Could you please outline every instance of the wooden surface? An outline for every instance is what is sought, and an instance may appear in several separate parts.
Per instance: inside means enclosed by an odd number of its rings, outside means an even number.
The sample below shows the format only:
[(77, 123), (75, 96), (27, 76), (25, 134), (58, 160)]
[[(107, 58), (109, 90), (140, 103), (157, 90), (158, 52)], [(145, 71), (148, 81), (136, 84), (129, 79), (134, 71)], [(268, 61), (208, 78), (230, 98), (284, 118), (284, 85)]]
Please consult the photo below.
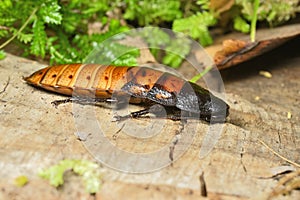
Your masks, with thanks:
[[(78, 122), (75, 118), (76, 113), (72, 104), (65, 104), (55, 108), (50, 102), (64, 97), (39, 90), (26, 84), (21, 78), (44, 66), (36, 62), (9, 55), (5, 59), (0, 61), (0, 132), (0, 199), (28, 199), (32, 198), (57, 199), (188, 199), (201, 199), (200, 190), (199, 177), (203, 172), (209, 199), (265, 199), (279, 181), (271, 177), (278, 175), (273, 171), (284, 165), (294, 169), (292, 165), (278, 157), (258, 141), (263, 141), (278, 153), (295, 162), (300, 162), (300, 128), (299, 119), (300, 83), (299, 79), (300, 69), (300, 56), (295, 55), (291, 59), (279, 60), (274, 64), (271, 57), (265, 66), (273, 75), (272, 80), (258, 75), (258, 69), (249, 70), (246, 75), (242, 70), (236, 69), (224, 72), (225, 86), (227, 93), (227, 101), (231, 107), (231, 113), (228, 122), (224, 125), (222, 133), (212, 151), (205, 157), (200, 159), (199, 154), (205, 136), (207, 137), (208, 124), (192, 120), (188, 122), (182, 134), (187, 134), (196, 129), (192, 142), (187, 151), (171, 165), (148, 173), (132, 174), (121, 172), (99, 163), (99, 167), (103, 175), (103, 184), (100, 191), (94, 196), (87, 194), (82, 186), (80, 178), (71, 173), (66, 173), (64, 186), (57, 189), (50, 186), (48, 182), (36, 176), (39, 170), (58, 163), (61, 159), (84, 159), (95, 161), (94, 157), (90, 154), (84, 146), (84, 142), (79, 140), (75, 134), (78, 129)], [(113, 111), (102, 107), (96, 107), (96, 116), (106, 133), (108, 139), (115, 145), (127, 151), (140, 152), (150, 152), (162, 147), (168, 147), (180, 126), (179, 122), (167, 120), (158, 135), (148, 140), (130, 137), (122, 131), (114, 138), (115, 133), (120, 129), (120, 124), (111, 122)], [(29, 179), (29, 183), (23, 187), (18, 187), (13, 184), (15, 178), (20, 175), (26, 175)], [(129, 122), (142, 126), (148, 123), (157, 124), (159, 119), (138, 119)], [(300, 191), (293, 190), (288, 196), (280, 196), (276, 199), (298, 199)], [(287, 112), (292, 112), (292, 119), (287, 119)], [(175, 148), (175, 154), (180, 152), (180, 145)], [(256, 96), (260, 96), (259, 100), (255, 100)], [(161, 157), (156, 159), (170, 159)], [(124, 166), (128, 160), (124, 159)]]

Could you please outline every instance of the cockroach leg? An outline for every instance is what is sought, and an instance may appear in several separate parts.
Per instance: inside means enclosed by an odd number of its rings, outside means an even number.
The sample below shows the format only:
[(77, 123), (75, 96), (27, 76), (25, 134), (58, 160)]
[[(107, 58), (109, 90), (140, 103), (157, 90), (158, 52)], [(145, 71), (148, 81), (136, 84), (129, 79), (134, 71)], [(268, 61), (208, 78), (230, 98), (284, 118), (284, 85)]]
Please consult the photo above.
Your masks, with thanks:
[(73, 102), (72, 103), (88, 104), (95, 103), (95, 100), (89, 99), (78, 98), (74, 97), (69, 97), (71, 98), (67, 98), (65, 99), (52, 101), (51, 104), (52, 104), (56, 107), (62, 104), (69, 103)]
[(69, 97), (71, 98), (68, 98), (60, 100), (56, 100), (50, 103), (53, 104), (56, 108), (59, 105), (67, 103), (71, 103), (72, 101), (72, 103), (87, 104), (93, 104), (103, 102), (107, 102), (112, 103), (110, 102), (115, 102), (115, 100), (114, 99), (110, 99), (90, 98), (73, 97)]
[(120, 121), (125, 120), (129, 118), (138, 118), (144, 115), (148, 114), (150, 109), (148, 108), (134, 112), (131, 112), (130, 114), (122, 116), (116, 115), (114, 117), (114, 121)]
[(55, 106), (56, 107), (61, 104), (70, 103), (68, 102), (73, 102), (73, 99), (71, 98), (67, 98), (65, 99), (52, 101), (51, 104)]
[(139, 118), (147, 114), (151, 113), (155, 114), (158, 118), (163, 116), (165, 112), (163, 112), (165, 107), (161, 106), (154, 106), (156, 105), (149, 107), (142, 110), (136, 111), (137, 112), (132, 112), (128, 115), (122, 116), (115, 115), (114, 117), (116, 121), (119, 121), (124, 120), (130, 118)]
[(148, 108), (134, 112), (131, 112), (130, 115), (132, 118), (137, 118), (142, 116), (148, 114), (150, 109)]

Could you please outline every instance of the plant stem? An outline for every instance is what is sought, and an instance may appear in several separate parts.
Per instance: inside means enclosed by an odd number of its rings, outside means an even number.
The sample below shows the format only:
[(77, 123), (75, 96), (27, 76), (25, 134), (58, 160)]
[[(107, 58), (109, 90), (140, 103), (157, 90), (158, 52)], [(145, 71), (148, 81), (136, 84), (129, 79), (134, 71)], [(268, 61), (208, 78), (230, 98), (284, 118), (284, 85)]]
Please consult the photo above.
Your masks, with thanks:
[(209, 66), (207, 67), (200, 73), (195, 76), (191, 79), (190, 78), (190, 82), (194, 83), (200, 79), (202, 77), (208, 72), (212, 69), (213, 66)]
[(4, 48), (7, 44), (9, 44), (16, 36), (17, 38), (17, 35), (23, 31), (23, 30), (28, 24), (33, 16), (34, 16), (38, 9), (38, 7), (34, 9), (31, 14), (19, 30), (10, 38), (4, 43), (0, 46), (0, 49)]
[(259, 0), (255, 0), (254, 2), (254, 6), (253, 15), (251, 22), (251, 32), (250, 34), (251, 42), (255, 42), (256, 30), (257, 17), (257, 13), (260, 1)]

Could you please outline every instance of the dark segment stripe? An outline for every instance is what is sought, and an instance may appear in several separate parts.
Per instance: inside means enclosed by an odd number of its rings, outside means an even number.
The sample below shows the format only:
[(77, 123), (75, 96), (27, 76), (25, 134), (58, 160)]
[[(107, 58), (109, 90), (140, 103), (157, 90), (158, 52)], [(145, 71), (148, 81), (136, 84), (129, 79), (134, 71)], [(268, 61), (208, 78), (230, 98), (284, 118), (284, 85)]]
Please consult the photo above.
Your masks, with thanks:
[[(46, 76), (46, 75), (50, 69), (52, 67), (48, 67), (47, 69), (46, 67), (46, 72), (44, 72), (43, 76), (41, 78), (38, 83), (40, 84), (44, 79)], [(33, 76), (36, 74), (31, 75)], [(43, 69), (42, 68), (42, 70), (43, 70)]]

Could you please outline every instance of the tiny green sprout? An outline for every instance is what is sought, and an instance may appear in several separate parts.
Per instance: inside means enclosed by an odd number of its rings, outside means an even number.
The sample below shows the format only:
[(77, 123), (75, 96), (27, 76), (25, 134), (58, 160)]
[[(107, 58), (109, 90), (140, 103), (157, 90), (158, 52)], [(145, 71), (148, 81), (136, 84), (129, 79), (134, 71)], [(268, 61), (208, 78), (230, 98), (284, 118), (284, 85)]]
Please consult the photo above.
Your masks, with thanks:
[(259, 0), (255, 0), (254, 3), (254, 9), (253, 16), (251, 22), (251, 30), (250, 34), (251, 42), (255, 42), (256, 32), (256, 26), (257, 20), (258, 10), (260, 2)]

